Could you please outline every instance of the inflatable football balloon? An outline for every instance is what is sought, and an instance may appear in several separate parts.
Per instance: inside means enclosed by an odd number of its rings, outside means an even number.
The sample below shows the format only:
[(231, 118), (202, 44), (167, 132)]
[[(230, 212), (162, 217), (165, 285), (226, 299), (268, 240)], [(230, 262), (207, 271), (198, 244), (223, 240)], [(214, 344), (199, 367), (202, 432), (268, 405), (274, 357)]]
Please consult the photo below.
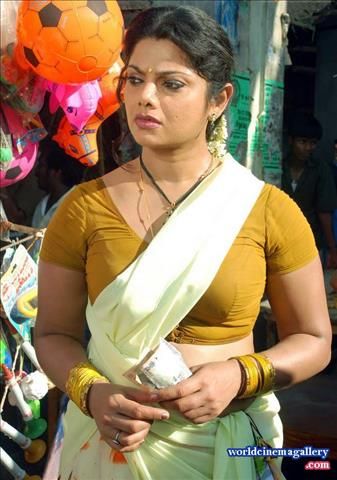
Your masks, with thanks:
[(17, 43), (15, 51), (15, 58), (21, 67), (31, 68), (35, 73), (55, 83), (74, 84), (95, 80), (104, 75), (117, 59), (120, 53), (124, 27), (123, 19), (117, 0), (112, 0), (22, 0), (18, 13), (17, 28)]

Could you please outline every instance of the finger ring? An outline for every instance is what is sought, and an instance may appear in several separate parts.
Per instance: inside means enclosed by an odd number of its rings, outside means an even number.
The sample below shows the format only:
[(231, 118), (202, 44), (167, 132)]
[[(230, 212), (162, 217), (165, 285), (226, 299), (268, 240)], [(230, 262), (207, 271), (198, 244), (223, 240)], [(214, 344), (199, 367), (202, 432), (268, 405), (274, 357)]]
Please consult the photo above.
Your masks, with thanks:
[(117, 430), (112, 440), (112, 444), (113, 442), (114, 444), (119, 446), (120, 444), (119, 438), (121, 434), (121, 431)]

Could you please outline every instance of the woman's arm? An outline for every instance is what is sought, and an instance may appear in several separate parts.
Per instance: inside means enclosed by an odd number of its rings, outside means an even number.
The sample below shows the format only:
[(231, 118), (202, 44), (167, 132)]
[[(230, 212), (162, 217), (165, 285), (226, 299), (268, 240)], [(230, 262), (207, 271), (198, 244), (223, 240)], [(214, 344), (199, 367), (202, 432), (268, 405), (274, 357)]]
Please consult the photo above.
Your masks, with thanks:
[(318, 258), (298, 270), (285, 274), (276, 274), (269, 277), (267, 283), (267, 293), (277, 325), (280, 342), (264, 352), (271, 360), (276, 370), (276, 386), (280, 388), (302, 381), (319, 372), (329, 363), (331, 354), (331, 325), (327, 305), (321, 262)]
[(84, 273), (68, 269), (40, 260), (39, 264), (38, 303), (38, 313), (34, 335), (34, 341), (38, 357), (44, 370), (57, 387), (64, 391), (70, 369), (78, 363), (87, 361), (84, 345), (85, 313), (87, 301), (87, 293)]
[[(84, 345), (85, 311), (87, 303), (87, 291), (84, 273), (67, 269), (41, 260), (39, 264), (38, 309), (38, 315), (35, 331), (35, 344), (39, 360), (48, 377), (64, 392), (70, 370), (79, 363), (88, 361)], [(119, 448), (121, 452), (132, 451), (139, 447), (148, 433), (153, 420), (167, 419), (169, 415), (166, 410), (143, 404), (154, 403), (158, 399), (153, 393), (103, 382), (99, 380), (90, 387), (87, 399), (88, 407), (95, 421), (103, 439), (112, 447), (117, 448), (112, 440), (117, 431), (121, 432), (119, 438), (121, 444)]]
[[(263, 352), (273, 363), (276, 373), (276, 388), (282, 388), (306, 379), (322, 370), (329, 363), (331, 350), (331, 327), (326, 302), (322, 270), (320, 261), (318, 257), (301, 269), (287, 274), (276, 274), (268, 278), (267, 287), (268, 296), (276, 319), (280, 340), (278, 344)], [(223, 362), (216, 362), (204, 364), (192, 369), (193, 375), (177, 385), (161, 390), (159, 399), (166, 408), (178, 410), (194, 423), (201, 423), (230, 412), (227, 407), (239, 392), (241, 373), (236, 359), (230, 359)]]

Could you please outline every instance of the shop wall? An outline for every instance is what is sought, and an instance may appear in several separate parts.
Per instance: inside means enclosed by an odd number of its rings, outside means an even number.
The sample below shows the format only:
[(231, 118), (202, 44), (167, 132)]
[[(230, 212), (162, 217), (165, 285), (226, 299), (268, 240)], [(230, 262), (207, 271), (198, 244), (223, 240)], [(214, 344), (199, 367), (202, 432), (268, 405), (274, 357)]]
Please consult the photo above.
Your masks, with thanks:
[(238, 125), (232, 124), (234, 137), (239, 136), (243, 145), (240, 161), (248, 167), (259, 177), (269, 182), (279, 185), (281, 177), (282, 147), (283, 96), (284, 90), (284, 71), (287, 31), (289, 20), (286, 1), (272, 2), (265, 1), (253, 2), (243, 0), (238, 2), (239, 6), (238, 27), (238, 44), (236, 50), (236, 73), (242, 77), (237, 79), (239, 84), (244, 91), (243, 98), (238, 100), (237, 113)]

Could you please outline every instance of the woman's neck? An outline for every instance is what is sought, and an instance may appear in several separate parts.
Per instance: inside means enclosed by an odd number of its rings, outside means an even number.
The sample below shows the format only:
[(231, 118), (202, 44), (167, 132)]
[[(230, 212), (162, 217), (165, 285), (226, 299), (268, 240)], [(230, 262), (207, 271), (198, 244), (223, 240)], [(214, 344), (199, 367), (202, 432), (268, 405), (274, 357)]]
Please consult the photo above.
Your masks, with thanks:
[(143, 149), (142, 156), (143, 161), (156, 180), (162, 180), (169, 183), (182, 182), (186, 182), (194, 180), (203, 174), (210, 165), (212, 159), (206, 144), (204, 148), (175, 149), (151, 149), (146, 147)]

